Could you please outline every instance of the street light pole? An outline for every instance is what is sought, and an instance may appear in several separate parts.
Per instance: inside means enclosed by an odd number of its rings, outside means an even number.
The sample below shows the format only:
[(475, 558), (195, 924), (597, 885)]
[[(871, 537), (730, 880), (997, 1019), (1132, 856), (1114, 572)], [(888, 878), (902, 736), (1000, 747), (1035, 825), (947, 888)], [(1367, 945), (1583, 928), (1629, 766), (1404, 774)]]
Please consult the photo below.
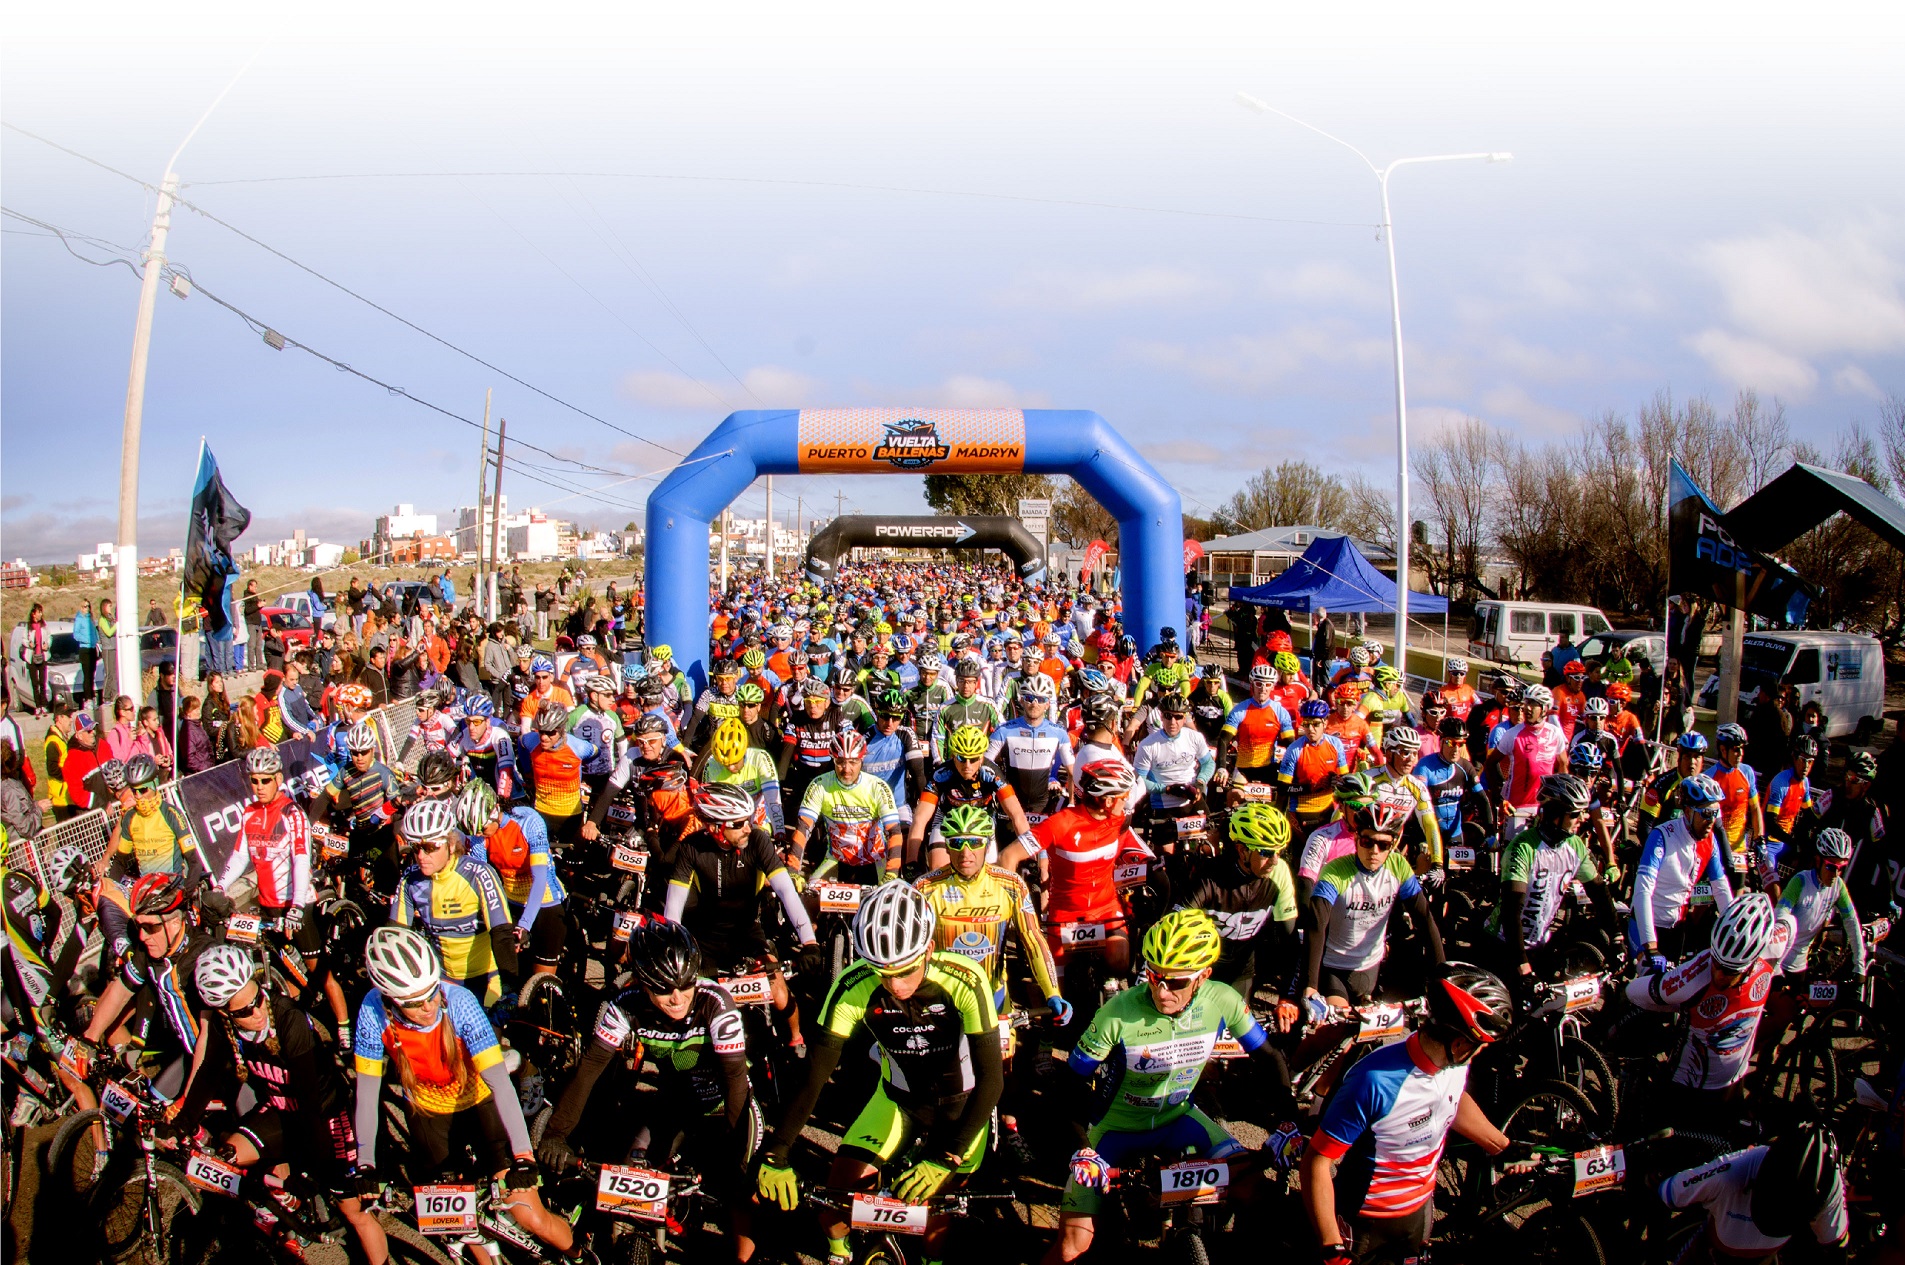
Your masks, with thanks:
[(1411, 540), (1410, 528), (1407, 412), (1399, 287), (1389, 195), (1389, 177), (1400, 165), (1484, 159), (1492, 163), (1511, 161), (1513, 155), (1505, 152), (1482, 152), (1402, 158), (1380, 168), (1352, 144), (1249, 95), (1238, 92), (1239, 101), (1250, 108), (1282, 117), (1347, 148), (1364, 162), (1379, 183), (1382, 214), (1380, 228), (1386, 247), (1392, 305), (1392, 337), (1397, 425), (1397, 481), (1395, 547), (1396, 571), (1395, 626), (1397, 670), (1407, 674), (1406, 653)]
[(138, 608), (138, 556), (137, 533), (138, 487), (143, 411), (150, 343), (158, 288), (166, 263), (165, 250), (171, 215), (180, 182), (175, 170), (177, 161), (196, 134), (250, 66), (249, 60), (213, 101), (169, 159), (159, 188), (148, 248), (145, 254), (140, 299), (135, 325), (122, 434), (121, 475), (115, 567), (115, 600), (117, 623), (114, 650), (119, 690), (131, 696), (136, 710), (142, 699), (142, 672), (139, 631), (143, 613)]

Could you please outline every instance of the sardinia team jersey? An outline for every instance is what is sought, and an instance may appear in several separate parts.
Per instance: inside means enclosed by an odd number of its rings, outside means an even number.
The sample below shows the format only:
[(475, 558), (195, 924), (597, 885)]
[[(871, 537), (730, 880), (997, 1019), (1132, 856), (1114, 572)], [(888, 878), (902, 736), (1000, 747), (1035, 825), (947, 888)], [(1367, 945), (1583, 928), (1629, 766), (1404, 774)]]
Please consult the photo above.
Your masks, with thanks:
[(1374, 1051), (1351, 1069), (1330, 1098), (1309, 1146), (1340, 1164), (1335, 1183), (1338, 1212), (1349, 1217), (1392, 1218), (1406, 1216), (1422, 1206), (1435, 1192), (1437, 1164), (1466, 1087), (1467, 1065), (1438, 1068), (1424, 1053), (1419, 1035)]
[[(502, 1061), (502, 1052), (495, 1034), (475, 996), (454, 982), (442, 985), (443, 1002), (433, 1023), (425, 1028), (415, 1028), (387, 1009), (381, 991), (371, 989), (360, 1006), (354, 1036), (354, 1065), (359, 1074), (382, 1078), (388, 1058), (399, 1053), (408, 1060), (416, 1085), (413, 1104), (419, 1111), (441, 1116), (479, 1104), (491, 1096), (480, 1072)], [(459, 1057), (447, 1065), (442, 1056), (439, 1026), (448, 1022), (456, 1035)]]
[(510, 918), (496, 874), (485, 864), (466, 854), (433, 876), (426, 876), (414, 864), (405, 872), (391, 906), (390, 920), (400, 926), (415, 926), (433, 941), (441, 957), (445, 979), (482, 989), (485, 1006), (500, 999), (501, 989), (489, 934), (493, 928), (510, 925)]
[(1222, 727), (1224, 733), (1231, 735), (1236, 752), (1236, 767), (1247, 769), (1263, 768), (1275, 765), (1277, 744), (1294, 737), (1294, 726), (1289, 713), (1273, 698), (1262, 705), (1249, 698), (1234, 706), (1225, 718)]

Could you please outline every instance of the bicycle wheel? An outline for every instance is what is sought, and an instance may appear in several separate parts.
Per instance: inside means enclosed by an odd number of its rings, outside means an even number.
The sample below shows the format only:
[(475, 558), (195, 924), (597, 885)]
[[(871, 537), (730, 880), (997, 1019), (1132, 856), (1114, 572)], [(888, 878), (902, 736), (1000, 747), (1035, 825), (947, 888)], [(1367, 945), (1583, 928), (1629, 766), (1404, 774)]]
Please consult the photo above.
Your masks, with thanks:
[[(94, 1190), (89, 1213), (99, 1236), (101, 1260), (115, 1264), (135, 1262), (139, 1265), (180, 1265), (196, 1256), (187, 1243), (184, 1224), (201, 1211), (200, 1197), (177, 1168), (162, 1161), (154, 1162), (154, 1188), (149, 1194), (142, 1170), (119, 1184), (107, 1183)], [(148, 1199), (155, 1200), (156, 1234), (148, 1220)]]
[(1572, 1085), (1559, 1080), (1542, 1080), (1532, 1083), (1504, 1112), (1498, 1127), (1513, 1140), (1568, 1150), (1579, 1149), (1596, 1124), (1595, 1108), (1583, 1092)]
[(1767, 1078), (1767, 1093), (1802, 1110), (1825, 1112), (1837, 1102), (1839, 1081), (1837, 1062), (1827, 1029), (1820, 1028), (1785, 1046), (1776, 1056)]
[(1612, 1128), (1618, 1116), (1620, 1101), (1619, 1081), (1606, 1057), (1592, 1044), (1581, 1038), (1569, 1036), (1562, 1040), (1559, 1054), (1561, 1079), (1581, 1090), (1595, 1109), (1600, 1130), (1604, 1132)]
[(1585, 1217), (1562, 1206), (1552, 1204), (1534, 1213), (1522, 1223), (1514, 1242), (1518, 1253), (1525, 1253), (1530, 1265), (1607, 1265), (1605, 1251), (1591, 1222)]
[[(63, 1121), (55, 1132), (47, 1152), (47, 1179), (57, 1182), (63, 1197), (84, 1199), (88, 1195), (103, 1172), (112, 1147), (114, 1125), (100, 1110), (77, 1112)], [(96, 1128), (104, 1132), (104, 1147), (101, 1143)]]
[(1201, 1233), (1195, 1225), (1176, 1226), (1165, 1246), (1164, 1256), (1169, 1265), (1209, 1265), (1209, 1253)]
[(382, 1213), (378, 1218), (386, 1236), (392, 1262), (401, 1262), (405, 1265), (450, 1265), (450, 1258), (435, 1242), (423, 1235), (413, 1226), (389, 1213)]
[(1840, 1083), (1849, 1086), (1851, 1081), (1862, 1078), (1878, 1081), (1888, 1048), (1883, 1028), (1877, 1014), (1859, 1003), (1836, 1007), (1821, 1018), (1818, 1028), (1833, 1052)]

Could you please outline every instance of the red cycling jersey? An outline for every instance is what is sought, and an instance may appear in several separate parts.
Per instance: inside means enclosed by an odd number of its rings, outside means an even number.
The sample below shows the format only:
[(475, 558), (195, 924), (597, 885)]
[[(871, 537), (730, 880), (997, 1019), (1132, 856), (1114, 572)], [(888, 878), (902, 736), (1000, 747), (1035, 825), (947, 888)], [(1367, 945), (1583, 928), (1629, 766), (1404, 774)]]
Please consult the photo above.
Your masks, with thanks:
[(1047, 921), (1052, 923), (1097, 921), (1124, 915), (1113, 877), (1121, 856), (1150, 854), (1130, 829), (1128, 819), (1121, 815), (1098, 819), (1080, 807), (1061, 810), (1033, 828), (1034, 836), (1050, 857)]
[(290, 795), (282, 792), (270, 803), (253, 803), (245, 809), (240, 837), (221, 876), (220, 887), (227, 890), (241, 877), (248, 861), (254, 873), (259, 907), (269, 910), (308, 905), (315, 901), (310, 869), (308, 819)]

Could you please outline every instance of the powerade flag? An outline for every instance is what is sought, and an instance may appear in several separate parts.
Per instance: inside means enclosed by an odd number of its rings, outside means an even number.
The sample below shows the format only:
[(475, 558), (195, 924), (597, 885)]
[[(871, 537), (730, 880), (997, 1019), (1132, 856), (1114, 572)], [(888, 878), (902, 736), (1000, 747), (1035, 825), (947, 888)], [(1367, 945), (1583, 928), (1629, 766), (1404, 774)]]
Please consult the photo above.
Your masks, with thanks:
[(203, 631), (212, 642), (228, 648), (233, 641), (233, 619), (227, 580), (239, 571), (230, 551), (232, 543), (249, 525), (251, 513), (236, 501), (223, 483), (214, 456), (203, 441), (191, 507), (185, 551), (183, 593), (188, 610), (202, 606), (207, 613)]
[(1722, 515), (1677, 462), (1673, 461), (1670, 472), (1669, 501), (1670, 559), (1669, 592), (1699, 594), (1727, 606), (1791, 625), (1802, 625), (1814, 590), (1795, 573), (1777, 561), (1739, 545), (1721, 525)]

